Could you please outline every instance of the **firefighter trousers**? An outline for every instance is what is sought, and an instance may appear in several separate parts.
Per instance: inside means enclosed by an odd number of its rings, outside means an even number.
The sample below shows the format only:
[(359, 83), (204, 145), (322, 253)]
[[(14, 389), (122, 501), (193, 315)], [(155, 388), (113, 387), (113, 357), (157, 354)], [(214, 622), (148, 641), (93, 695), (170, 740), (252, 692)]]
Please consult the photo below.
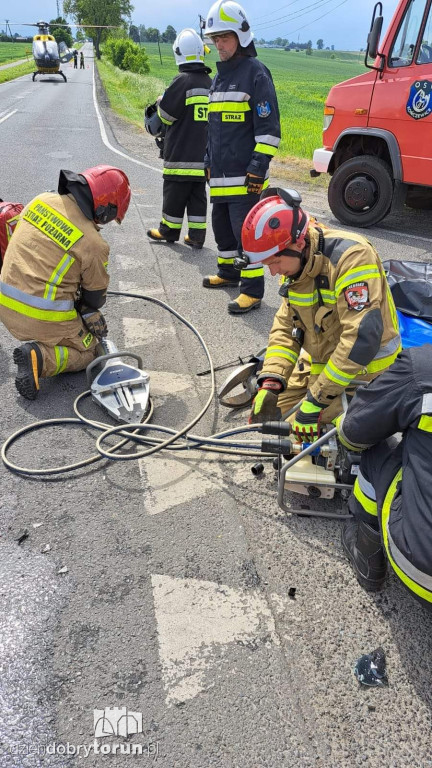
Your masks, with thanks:
[[(350, 510), (357, 519), (361, 519), (380, 532), (383, 549), (391, 566), (399, 578), (412, 595), (428, 609), (432, 610), (432, 578), (431, 574), (432, 526), (427, 514), (420, 520), (417, 512), (413, 513), (409, 504), (402, 506), (402, 474), (403, 444), (394, 436), (361, 453), (359, 470), (349, 504)], [(412, 472), (412, 467), (407, 467), (406, 471)]]
[(197, 181), (164, 179), (163, 186), (163, 206), (162, 219), (159, 226), (160, 233), (170, 242), (178, 242), (185, 212), (187, 212), (188, 228), (188, 238), (201, 245), (205, 242), (206, 230), (207, 198), (205, 180)]
[(262, 264), (253, 264), (239, 272), (234, 267), (234, 260), (242, 250), (241, 237), (241, 231), (244, 220), (251, 209), (259, 200), (259, 195), (247, 194), (237, 201), (233, 202), (213, 202), (212, 213), (212, 225), (218, 251), (218, 276), (225, 279), (240, 281), (240, 293), (256, 298), (262, 298), (264, 294), (264, 269)]
[(0, 319), (12, 335), (20, 341), (35, 341), (42, 352), (42, 368), (41, 377), (49, 377), (65, 372), (73, 372), (83, 370), (97, 356), (96, 347), (98, 340), (85, 327), (79, 315), (75, 319), (62, 322), (48, 322), (29, 318), (1, 305), (0, 310)]

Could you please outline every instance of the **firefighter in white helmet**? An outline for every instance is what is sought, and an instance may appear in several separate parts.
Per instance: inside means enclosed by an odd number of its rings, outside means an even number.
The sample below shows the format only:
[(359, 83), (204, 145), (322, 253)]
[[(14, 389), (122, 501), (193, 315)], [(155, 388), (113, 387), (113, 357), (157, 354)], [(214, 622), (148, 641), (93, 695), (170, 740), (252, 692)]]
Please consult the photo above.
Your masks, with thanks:
[(218, 250), (218, 274), (205, 277), (203, 283), (206, 288), (223, 288), (240, 284), (240, 295), (228, 304), (228, 311), (233, 314), (242, 314), (260, 306), (264, 290), (264, 271), (261, 264), (254, 264), (238, 272), (234, 268), (234, 260), (241, 248), (241, 229), (243, 221), (251, 208), (258, 202), (261, 191), (268, 186), (269, 164), (280, 142), (280, 126), (278, 105), (272, 78), (268, 69), (258, 60), (251, 30), (243, 7), (232, 0), (217, 0), (209, 10), (206, 21), (205, 34), (213, 40), (219, 53), (218, 72), (211, 87), (209, 99), (209, 125), (207, 151), (205, 162), (212, 204), (212, 224)]
[(204, 157), (207, 138), (208, 97), (211, 80), (208, 73), (212, 70), (204, 65), (204, 48), (202, 40), (193, 29), (184, 29), (178, 35), (173, 45), (174, 56), (180, 71), (165, 91), (158, 104), (158, 114), (163, 124), (167, 127), (163, 150), (164, 165), (163, 174), (163, 207), (162, 218), (158, 228), (148, 229), (147, 234), (153, 241), (178, 242), (180, 235), (184, 215), (187, 211), (188, 233), (184, 239), (185, 244), (201, 250), (205, 239), (206, 227), (207, 199), (205, 185)]

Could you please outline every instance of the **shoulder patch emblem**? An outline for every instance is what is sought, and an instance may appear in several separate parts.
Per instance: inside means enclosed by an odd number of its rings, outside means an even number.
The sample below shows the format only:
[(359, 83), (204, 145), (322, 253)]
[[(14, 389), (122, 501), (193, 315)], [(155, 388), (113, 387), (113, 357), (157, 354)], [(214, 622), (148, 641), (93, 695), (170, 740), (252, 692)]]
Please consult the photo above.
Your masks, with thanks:
[(268, 101), (263, 101), (258, 103), (256, 107), (257, 113), (260, 118), (267, 118), (271, 113), (271, 109), (270, 105)]
[(344, 296), (349, 310), (361, 311), (366, 307), (370, 306), (368, 284), (367, 282), (357, 282), (348, 286), (344, 291)]

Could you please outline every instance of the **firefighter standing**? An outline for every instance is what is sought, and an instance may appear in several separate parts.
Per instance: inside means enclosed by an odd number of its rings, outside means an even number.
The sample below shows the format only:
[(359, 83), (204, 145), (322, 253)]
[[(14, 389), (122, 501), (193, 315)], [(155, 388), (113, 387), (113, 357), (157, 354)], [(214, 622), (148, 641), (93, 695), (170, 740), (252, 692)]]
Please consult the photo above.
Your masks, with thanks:
[(107, 332), (105, 320), (99, 310), (105, 303), (109, 278), (107, 272), (109, 246), (99, 233), (99, 226), (115, 219), (119, 224), (125, 216), (130, 200), (130, 189), (127, 177), (120, 169), (101, 165), (78, 174), (68, 171), (60, 171), (58, 193), (42, 193), (25, 207), (5, 254), (0, 283), (0, 319), (15, 338), (27, 342), (14, 350), (13, 358), (19, 369), (15, 381), (19, 394), (32, 401), (37, 396), (40, 378), (83, 369), (96, 357), (96, 344)]
[(241, 247), (241, 227), (247, 213), (258, 202), (261, 191), (268, 186), (269, 164), (280, 142), (280, 126), (278, 104), (270, 72), (257, 58), (252, 33), (243, 8), (232, 0), (218, 0), (211, 8), (207, 16), (205, 32), (214, 42), (219, 54), (218, 71), (211, 88), (209, 100), (209, 135), (205, 162), (210, 186), (210, 196), (212, 204), (212, 224), (218, 250), (218, 274), (205, 277), (203, 283), (205, 288), (217, 288), (238, 285), (240, 276), (240, 295), (228, 304), (228, 311), (233, 314), (242, 314), (260, 306), (264, 291), (264, 271), (261, 264), (256, 263), (238, 273), (232, 265)]
[(204, 49), (202, 41), (193, 29), (184, 29), (177, 37), (173, 45), (173, 49), (179, 72), (163, 95), (158, 106), (158, 114), (163, 124), (167, 126), (163, 151), (164, 164), (163, 205), (162, 219), (158, 228), (148, 230), (147, 235), (153, 240), (175, 242), (179, 240), (184, 214), (187, 210), (188, 232), (184, 239), (185, 243), (193, 248), (202, 249), (204, 243), (206, 231), (207, 198), (205, 184), (204, 157), (207, 138), (207, 126), (208, 96), (211, 80), (208, 74), (211, 70), (204, 65)]
[(256, 205), (244, 222), (242, 236), (244, 259), (252, 265), (258, 261), (268, 266), (272, 275), (279, 274), (283, 280), (281, 287), (282, 303), (274, 319), (250, 419), (251, 423), (270, 420), (278, 415), (277, 407), (286, 412), (302, 401), (293, 418), (293, 429), (299, 439), (311, 442), (318, 438), (320, 425), (329, 423), (342, 412), (341, 395), (358, 382), (371, 380), (392, 364), (401, 348), (396, 311), (381, 262), (375, 250), (363, 236), (325, 227), (310, 219), (309, 214), (300, 207), (301, 197), (293, 190), (267, 190), (267, 196)]
[(73, 54), (74, 64), (74, 68), (78, 68), (78, 51), (76, 50), (74, 50)]
[[(401, 581), (426, 607), (430, 608), (432, 603), (432, 510), (430, 498), (430, 475), (432, 463), (432, 345), (425, 345), (404, 350), (391, 367), (370, 385), (359, 389), (345, 414), (336, 420), (341, 442), (352, 450), (362, 450), (373, 444), (370, 449), (363, 452), (349, 507), (356, 519), (347, 521), (342, 531), (342, 542), (360, 584), (369, 591), (380, 590), (385, 580), (387, 559)], [(390, 437), (396, 433), (402, 433), (401, 442)]]
[(80, 53), (80, 69), (85, 69), (85, 66), (84, 55), (82, 51)]

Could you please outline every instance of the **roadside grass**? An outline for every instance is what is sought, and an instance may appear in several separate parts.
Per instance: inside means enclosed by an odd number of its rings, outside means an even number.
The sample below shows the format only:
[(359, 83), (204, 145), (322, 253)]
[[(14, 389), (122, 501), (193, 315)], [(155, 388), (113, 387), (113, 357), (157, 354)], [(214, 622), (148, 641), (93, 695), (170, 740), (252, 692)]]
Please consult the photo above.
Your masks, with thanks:
[(28, 58), (28, 59), (32, 58), (32, 43), (0, 42), (0, 66), (14, 61), (20, 59)]
[[(303, 163), (297, 166), (298, 171), (311, 167), (311, 159), (315, 148), (322, 146), (323, 107), (330, 88), (337, 83), (364, 73), (363, 53), (336, 51), (313, 51), (312, 56), (306, 56), (304, 51), (259, 48), (258, 57), (271, 71), (277, 93), (281, 117), (282, 141), (275, 160), (282, 168), (294, 158), (303, 159)], [(170, 44), (160, 44), (161, 60), (157, 43), (144, 43), (150, 61), (151, 73), (145, 76), (124, 73), (103, 59), (97, 65), (112, 108), (126, 119), (142, 127), (144, 107), (155, 100), (178, 72)], [(212, 46), (211, 52), (206, 58), (206, 63), (212, 70), (212, 77), (216, 74), (217, 53)]]
[(4, 70), (0, 70), (0, 84), (15, 79), (24, 75), (32, 73), (35, 69), (33, 58), (32, 57), (31, 61), (9, 68)]

